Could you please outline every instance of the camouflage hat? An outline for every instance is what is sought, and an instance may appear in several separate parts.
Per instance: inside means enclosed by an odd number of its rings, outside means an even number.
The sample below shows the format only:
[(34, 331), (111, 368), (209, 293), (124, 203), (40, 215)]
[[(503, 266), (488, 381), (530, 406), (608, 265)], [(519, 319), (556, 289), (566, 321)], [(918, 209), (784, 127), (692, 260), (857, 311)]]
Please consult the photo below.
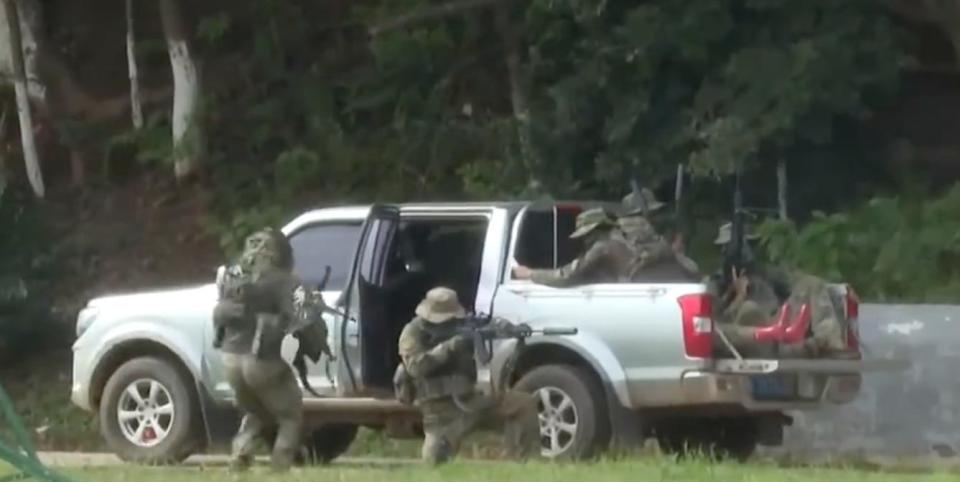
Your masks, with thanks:
[(415, 312), (417, 316), (431, 323), (437, 324), (441, 324), (457, 318), (461, 318), (466, 315), (466, 311), (460, 303), (456, 292), (450, 288), (444, 287), (436, 287), (427, 292), (424, 298), (416, 308)]
[[(732, 223), (728, 222), (720, 226), (717, 237), (714, 241), (714, 245), (724, 245), (730, 242), (732, 237)], [(746, 240), (756, 240), (760, 238), (758, 234), (747, 232), (745, 236)]]
[(601, 208), (594, 208), (582, 212), (577, 216), (575, 224), (575, 230), (570, 236), (570, 238), (579, 238), (584, 236), (600, 226), (612, 226), (613, 222), (609, 214)]
[(642, 188), (639, 193), (631, 192), (623, 198), (622, 202), (624, 214), (628, 216), (652, 212), (662, 208), (665, 204), (657, 200), (653, 192), (647, 188)]

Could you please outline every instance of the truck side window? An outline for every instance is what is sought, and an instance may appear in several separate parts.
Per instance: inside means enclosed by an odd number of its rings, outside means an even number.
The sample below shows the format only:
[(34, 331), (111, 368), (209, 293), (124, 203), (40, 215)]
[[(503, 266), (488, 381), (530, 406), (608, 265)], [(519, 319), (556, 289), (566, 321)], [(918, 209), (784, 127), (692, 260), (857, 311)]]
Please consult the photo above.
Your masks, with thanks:
[(327, 286), (327, 290), (342, 290), (348, 278), (352, 260), (355, 256), (361, 228), (359, 223), (314, 224), (298, 231), (289, 238), (294, 254), (294, 273), (307, 284), (315, 285), (321, 282), (327, 265), (331, 266), (331, 275)]
[(524, 215), (523, 220), (518, 232), (518, 237), (515, 249), (515, 258), (518, 263), (536, 269), (554, 269), (554, 235), (553, 210), (534, 210), (530, 209)]

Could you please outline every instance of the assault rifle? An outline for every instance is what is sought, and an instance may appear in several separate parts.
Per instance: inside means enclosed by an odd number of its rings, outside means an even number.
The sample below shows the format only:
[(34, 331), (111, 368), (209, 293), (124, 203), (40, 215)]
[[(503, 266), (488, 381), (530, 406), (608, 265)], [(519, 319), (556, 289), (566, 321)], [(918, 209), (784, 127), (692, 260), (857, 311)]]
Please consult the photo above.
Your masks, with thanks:
[(475, 358), (478, 363), (483, 364), (489, 363), (492, 359), (492, 345), (495, 340), (515, 339), (521, 342), (534, 335), (559, 336), (565, 336), (576, 335), (579, 331), (575, 328), (565, 328), (551, 327), (535, 329), (524, 323), (515, 324), (503, 318), (485, 314), (472, 314), (457, 323), (452, 323), (448, 326), (437, 326), (434, 334), (438, 342), (458, 335), (468, 337), (473, 341)]
[(753, 255), (746, 241), (745, 217), (746, 211), (743, 206), (741, 187), (741, 174), (738, 168), (735, 175), (735, 184), (731, 224), (731, 238), (724, 250), (723, 269), (721, 275), (724, 288), (732, 286), (734, 273), (739, 275), (749, 269), (753, 263)]

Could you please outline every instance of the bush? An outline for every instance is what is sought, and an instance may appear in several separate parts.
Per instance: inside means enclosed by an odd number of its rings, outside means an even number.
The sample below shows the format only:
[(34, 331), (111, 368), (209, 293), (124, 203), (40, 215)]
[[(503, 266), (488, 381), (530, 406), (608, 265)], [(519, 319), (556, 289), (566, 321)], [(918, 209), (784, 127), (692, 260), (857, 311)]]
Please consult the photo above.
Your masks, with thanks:
[(960, 299), (960, 183), (940, 198), (929, 200), (900, 197), (876, 198), (847, 212), (828, 215), (817, 212), (812, 221), (801, 228), (789, 222), (767, 221), (759, 230), (772, 261), (797, 267), (836, 281), (842, 280), (851, 283), (861, 296), (876, 301), (925, 302), (954, 302)]

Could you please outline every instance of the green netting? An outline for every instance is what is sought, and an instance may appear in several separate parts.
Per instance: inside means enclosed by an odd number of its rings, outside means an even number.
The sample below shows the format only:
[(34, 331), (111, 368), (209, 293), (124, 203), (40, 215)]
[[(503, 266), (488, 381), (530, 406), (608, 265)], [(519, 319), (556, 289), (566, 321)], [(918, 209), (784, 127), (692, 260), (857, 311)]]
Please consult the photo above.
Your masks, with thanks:
[(52, 482), (70, 482), (68, 478), (51, 470), (43, 465), (37, 456), (32, 442), (21, 420), (17, 415), (10, 399), (0, 384), (0, 428), (9, 433), (9, 437), (0, 437), (0, 460), (7, 462), (14, 468), (15, 472), (11, 475), (0, 477), (0, 482), (30, 478)]

